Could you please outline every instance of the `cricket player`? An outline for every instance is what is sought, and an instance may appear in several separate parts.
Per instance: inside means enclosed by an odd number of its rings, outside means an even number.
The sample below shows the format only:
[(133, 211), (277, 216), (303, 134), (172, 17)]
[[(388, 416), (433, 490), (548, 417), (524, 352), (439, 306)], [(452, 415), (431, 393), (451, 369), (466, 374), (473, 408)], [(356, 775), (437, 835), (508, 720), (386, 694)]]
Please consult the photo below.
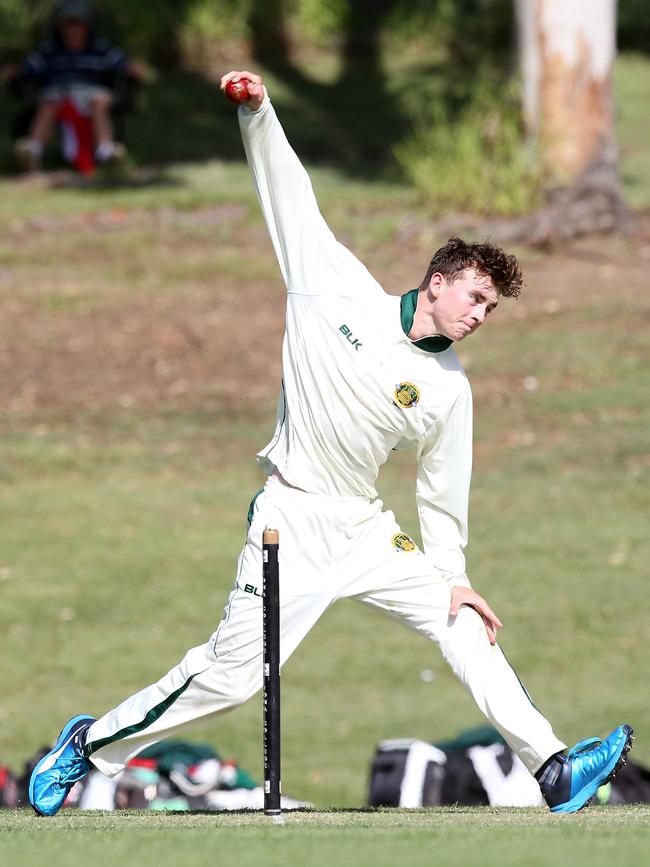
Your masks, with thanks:
[[(389, 296), (348, 249), (338, 243), (319, 212), (309, 178), (286, 139), (259, 75), (245, 71), (228, 73), (221, 82), (244, 80), (248, 94), (238, 113), (247, 158), (288, 294), (283, 354), (283, 377), (274, 436), (257, 457), (269, 478), (251, 507), (249, 531), (222, 621), (208, 642), (192, 649), (169, 673), (97, 720), (84, 714), (69, 720), (52, 750), (34, 769), (28, 794), (37, 814), (52, 815), (61, 807), (71, 786), (93, 767), (112, 777), (145, 747), (185, 730), (192, 722), (228, 712), (254, 695), (262, 685), (262, 533), (267, 525), (280, 531), (281, 662), (285, 661), (327, 608), (343, 596), (381, 610), (435, 642), (474, 701), (537, 780), (551, 811), (571, 813), (582, 808), (624, 761), (632, 740), (632, 727), (622, 724), (603, 741), (591, 738), (568, 750), (533, 703), (496, 642), (500, 621), (482, 596), (472, 589), (464, 567), (472, 451), (472, 400), (468, 380), (452, 348), (494, 315), (502, 298), (518, 296), (523, 280), (516, 258), (489, 244), (469, 244), (455, 237), (435, 253), (419, 286), (400, 297)], [(377, 474), (394, 449), (415, 448), (418, 464), (416, 490), (423, 550), (399, 527), (392, 512), (384, 510), (375, 490)]]

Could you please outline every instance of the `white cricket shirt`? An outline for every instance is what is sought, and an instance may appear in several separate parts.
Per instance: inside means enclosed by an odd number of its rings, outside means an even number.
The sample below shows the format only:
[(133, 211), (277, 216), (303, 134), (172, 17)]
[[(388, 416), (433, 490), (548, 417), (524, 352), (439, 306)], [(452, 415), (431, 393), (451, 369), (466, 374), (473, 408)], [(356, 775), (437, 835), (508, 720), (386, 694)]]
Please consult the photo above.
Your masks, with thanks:
[(269, 472), (275, 465), (288, 483), (305, 491), (328, 496), (376, 498), (375, 484), (379, 470), (394, 449), (417, 448), (416, 498), (425, 553), (435, 567), (458, 576), (451, 584), (467, 584), (463, 550), (467, 541), (467, 519), (472, 453), (472, 403), (469, 382), (452, 348), (430, 352), (411, 342), (403, 329), (409, 330), (417, 298), (415, 290), (401, 298), (387, 294), (358, 259), (334, 238), (318, 209), (309, 177), (289, 144), (268, 97), (256, 113), (242, 106), (238, 112), (245, 148), (263, 212), (288, 291), (286, 329), (283, 346), (283, 379), (274, 437), (257, 459)]

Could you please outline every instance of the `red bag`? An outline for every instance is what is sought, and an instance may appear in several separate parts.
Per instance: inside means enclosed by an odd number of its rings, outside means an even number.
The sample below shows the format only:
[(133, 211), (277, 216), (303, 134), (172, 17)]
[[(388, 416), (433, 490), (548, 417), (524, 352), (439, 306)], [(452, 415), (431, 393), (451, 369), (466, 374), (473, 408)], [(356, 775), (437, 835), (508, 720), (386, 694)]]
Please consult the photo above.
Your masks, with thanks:
[(73, 165), (77, 171), (84, 175), (93, 175), (95, 168), (93, 135), (91, 118), (83, 114), (71, 99), (65, 99), (60, 102), (57, 114), (57, 119), (60, 125), (62, 140), (62, 149), (65, 159)]

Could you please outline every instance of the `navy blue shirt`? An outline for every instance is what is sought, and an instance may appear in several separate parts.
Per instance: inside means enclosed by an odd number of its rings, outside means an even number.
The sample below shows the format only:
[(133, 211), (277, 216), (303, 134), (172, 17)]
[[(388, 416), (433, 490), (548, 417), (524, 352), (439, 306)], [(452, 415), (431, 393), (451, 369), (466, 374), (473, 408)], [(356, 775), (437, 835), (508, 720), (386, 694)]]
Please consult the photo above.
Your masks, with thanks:
[(110, 44), (106, 39), (91, 36), (85, 49), (80, 52), (67, 51), (58, 39), (48, 40), (26, 58), (21, 67), (21, 76), (34, 80), (40, 88), (81, 83), (93, 86), (109, 87), (113, 85), (115, 74), (126, 66), (126, 57), (120, 49)]

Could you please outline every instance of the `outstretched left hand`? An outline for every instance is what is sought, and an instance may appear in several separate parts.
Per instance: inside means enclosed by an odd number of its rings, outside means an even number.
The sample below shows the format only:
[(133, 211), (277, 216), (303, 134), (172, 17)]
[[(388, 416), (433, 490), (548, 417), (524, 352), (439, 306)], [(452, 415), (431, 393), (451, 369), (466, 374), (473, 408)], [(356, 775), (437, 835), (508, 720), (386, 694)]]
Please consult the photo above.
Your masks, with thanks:
[(495, 645), (497, 642), (497, 630), (503, 626), (501, 622), (483, 597), (474, 590), (460, 586), (454, 586), (451, 591), (451, 602), (449, 612), (449, 616), (453, 618), (457, 616), (459, 610), (462, 605), (467, 605), (475, 609), (482, 619), (484, 623), (490, 644)]

